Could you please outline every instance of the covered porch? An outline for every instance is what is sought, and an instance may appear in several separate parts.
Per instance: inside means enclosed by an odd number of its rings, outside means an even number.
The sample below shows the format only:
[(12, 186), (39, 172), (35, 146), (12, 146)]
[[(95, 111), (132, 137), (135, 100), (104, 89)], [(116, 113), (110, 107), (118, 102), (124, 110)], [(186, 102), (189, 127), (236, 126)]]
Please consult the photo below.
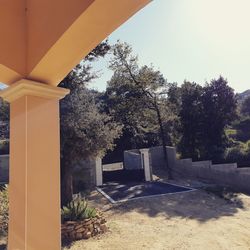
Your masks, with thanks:
[(0, 29), (1, 33), (0, 52), (0, 81), (9, 86), (4, 90), (0, 92), (0, 96), (10, 103), (10, 214), (8, 245), (8, 249), (29, 250), (52, 250), (61, 249), (60, 208), (60, 153), (59, 100), (70, 92), (66, 89), (56, 87), (73, 67), (114, 30), (149, 2), (148, 0), (109, 0), (105, 1), (99, 0), (72, 1), (60, 0), (49, 1), (45, 0), (36, 1), (32, 0), (25, 1), (15, 0), (2, 2), (0, 10)]

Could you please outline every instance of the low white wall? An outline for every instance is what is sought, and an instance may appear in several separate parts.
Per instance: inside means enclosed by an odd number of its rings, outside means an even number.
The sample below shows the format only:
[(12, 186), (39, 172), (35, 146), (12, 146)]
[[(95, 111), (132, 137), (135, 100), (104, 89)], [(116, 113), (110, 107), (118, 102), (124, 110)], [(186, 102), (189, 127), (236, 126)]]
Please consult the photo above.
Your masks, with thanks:
[(215, 164), (211, 165), (211, 169), (217, 171), (233, 171), (237, 169), (237, 163), (229, 163), (225, 164)]
[(129, 151), (124, 151), (124, 169), (130, 170), (143, 169), (142, 161), (141, 159), (141, 155), (139, 150), (127, 150)]
[(116, 163), (106, 164), (102, 165), (102, 169), (105, 171), (108, 171), (119, 170), (123, 169), (123, 162), (120, 162)]

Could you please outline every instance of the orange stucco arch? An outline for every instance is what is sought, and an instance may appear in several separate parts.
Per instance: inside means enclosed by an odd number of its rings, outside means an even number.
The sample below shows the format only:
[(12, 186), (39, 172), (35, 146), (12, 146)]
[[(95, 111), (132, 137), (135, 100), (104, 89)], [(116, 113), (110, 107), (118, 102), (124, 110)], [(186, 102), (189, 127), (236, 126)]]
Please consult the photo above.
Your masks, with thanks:
[(0, 81), (9, 85), (23, 78), (40, 82), (56, 86), (74, 66), (98, 44), (114, 30), (140, 9), (147, 4), (150, 0), (76, 0), (72, 1), (66, 0), (13, 0), (1, 2), (0, 15), (0, 31), (2, 35), (0, 45)]
[(70, 92), (65, 89), (57, 87), (58, 84), (72, 68), (115, 29), (141, 8), (149, 2), (148, 0), (17, 0), (3, 0), (0, 7), (0, 81), (11, 86), (0, 92), (0, 96), (10, 103), (10, 178), (9, 195), (10, 201), (9, 216), (8, 249), (12, 250), (16, 249), (23, 250), (31, 249), (42, 250), (61, 250), (60, 223), (60, 147), (59, 100)]

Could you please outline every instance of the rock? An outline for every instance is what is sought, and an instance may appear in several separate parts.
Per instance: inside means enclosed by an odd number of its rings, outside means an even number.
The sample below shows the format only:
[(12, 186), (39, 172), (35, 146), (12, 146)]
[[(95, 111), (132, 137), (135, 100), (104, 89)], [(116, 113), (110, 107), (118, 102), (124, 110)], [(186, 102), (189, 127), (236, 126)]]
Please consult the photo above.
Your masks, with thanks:
[(100, 221), (101, 224), (105, 224), (107, 222), (105, 218), (102, 218)]
[(99, 213), (98, 216), (94, 218), (86, 219), (82, 221), (68, 221), (63, 224), (62, 225), (61, 230), (62, 238), (71, 241), (83, 239), (88, 239), (92, 236), (93, 236), (106, 232), (108, 229), (106, 225), (105, 226), (106, 220), (107, 219), (103, 218)]
[(67, 221), (63, 224), (66, 226), (70, 226), (69, 225), (73, 226), (78, 222), (74, 221)]
[(82, 233), (86, 231), (87, 230), (83, 227), (79, 228), (75, 231), (78, 233)]
[(83, 238), (85, 239), (89, 239), (91, 236), (91, 232), (87, 232), (83, 234)]
[(83, 228), (85, 226), (82, 224), (78, 224), (80, 225), (76, 225), (74, 229), (77, 231), (79, 229)]
[(75, 238), (76, 233), (72, 231), (72, 232), (69, 233), (70, 239), (74, 240)]
[(75, 238), (77, 240), (81, 240), (83, 238), (83, 234), (81, 233), (76, 233)]
[(87, 225), (85, 226), (92, 224), (92, 220), (90, 219), (86, 219), (88, 220), (84, 220), (84, 225)]
[(105, 224), (101, 224), (100, 227), (100, 229), (102, 232), (103, 233), (107, 232), (108, 229), (106, 225)]

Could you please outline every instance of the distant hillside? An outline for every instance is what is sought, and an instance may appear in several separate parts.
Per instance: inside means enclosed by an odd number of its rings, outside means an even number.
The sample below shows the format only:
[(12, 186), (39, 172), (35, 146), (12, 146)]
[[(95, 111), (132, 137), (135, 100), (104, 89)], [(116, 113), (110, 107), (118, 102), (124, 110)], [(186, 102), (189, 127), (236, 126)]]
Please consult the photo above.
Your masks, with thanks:
[(238, 104), (240, 104), (241, 105), (247, 97), (250, 97), (250, 89), (248, 90), (247, 90), (241, 93), (239, 93), (235, 96), (237, 96)]

